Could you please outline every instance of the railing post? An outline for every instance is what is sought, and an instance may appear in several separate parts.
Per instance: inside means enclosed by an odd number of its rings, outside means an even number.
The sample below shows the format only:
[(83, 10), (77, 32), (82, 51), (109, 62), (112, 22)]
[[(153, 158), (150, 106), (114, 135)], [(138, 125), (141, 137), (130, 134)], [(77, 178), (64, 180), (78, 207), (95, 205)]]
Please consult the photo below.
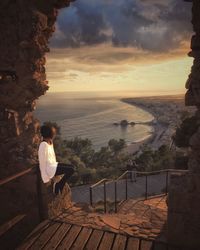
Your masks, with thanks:
[(114, 184), (115, 186), (115, 213), (117, 213), (117, 182), (116, 180)]
[(166, 196), (168, 192), (168, 185), (169, 175), (169, 171), (167, 169), (166, 176)]
[(148, 197), (148, 176), (146, 173), (145, 184), (146, 182), (145, 187), (145, 199), (149, 198)]
[(104, 183), (104, 213), (108, 212), (107, 211), (106, 204), (107, 197), (106, 199), (106, 180)]
[(91, 208), (93, 205), (93, 200), (92, 187), (90, 187), (90, 202)]
[(39, 166), (37, 166), (36, 169), (36, 180), (37, 194), (38, 210), (39, 217), (39, 221), (43, 221), (45, 219), (43, 199), (42, 194), (41, 179), (39, 168)]
[(126, 194), (126, 201), (128, 198), (128, 171), (126, 174), (125, 186), (126, 184), (126, 192), (125, 190)]

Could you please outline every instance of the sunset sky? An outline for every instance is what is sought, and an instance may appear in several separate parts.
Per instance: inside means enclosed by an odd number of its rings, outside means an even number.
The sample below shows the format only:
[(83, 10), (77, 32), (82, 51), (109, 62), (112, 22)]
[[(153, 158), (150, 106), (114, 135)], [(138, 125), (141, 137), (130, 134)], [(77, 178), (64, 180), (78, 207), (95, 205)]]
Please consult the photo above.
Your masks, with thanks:
[(190, 39), (192, 34), (191, 17), (191, 4), (183, 2), (182, 0), (79, 0), (71, 4), (71, 7), (61, 10), (56, 25), (56, 31), (50, 42), (51, 51), (47, 57), (47, 77), (49, 81), (50, 92), (77, 91), (105, 91), (137, 93), (154, 93), (158, 94), (173, 93), (184, 93), (184, 84), (189, 73), (192, 62), (191, 58), (187, 57), (190, 47)]

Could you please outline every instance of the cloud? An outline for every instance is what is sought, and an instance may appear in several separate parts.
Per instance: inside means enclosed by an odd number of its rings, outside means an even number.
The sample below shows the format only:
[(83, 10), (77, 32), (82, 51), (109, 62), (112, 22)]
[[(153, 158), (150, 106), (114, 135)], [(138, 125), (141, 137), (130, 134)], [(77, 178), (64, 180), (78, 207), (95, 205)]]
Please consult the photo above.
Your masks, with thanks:
[(125, 71), (130, 70), (134, 70), (134, 66), (143, 65), (158, 64), (165, 61), (175, 60), (186, 57), (186, 54), (188, 50), (189, 44), (184, 42), (180, 46), (178, 49), (171, 50), (167, 53), (154, 53), (154, 52), (131, 47), (113, 47), (110, 43), (110, 45), (103, 44), (90, 47), (89, 46), (85, 46), (77, 48), (63, 48), (61, 49), (57, 48), (53, 48), (51, 52), (48, 56), (47, 65), (48, 77), (56, 81), (56, 77), (61, 77), (73, 80), (77, 78), (76, 71), (81, 72), (88, 72), (91, 74), (104, 74), (105, 72), (111, 74), (119, 74)]
[[(58, 48), (77, 48), (85, 46), (89, 46), (105, 44), (109, 44), (115, 47), (135, 47), (139, 49), (156, 52), (165, 52), (179, 47), (183, 41), (189, 40), (191, 33), (191, 4), (183, 2), (182, 0), (167, 0), (163, 1), (159, 0), (80, 0), (74, 2), (71, 7), (65, 9), (60, 12), (56, 26), (57, 26), (56, 32), (51, 41), (51, 47)], [(118, 55), (119, 57), (123, 57), (123, 55)]]

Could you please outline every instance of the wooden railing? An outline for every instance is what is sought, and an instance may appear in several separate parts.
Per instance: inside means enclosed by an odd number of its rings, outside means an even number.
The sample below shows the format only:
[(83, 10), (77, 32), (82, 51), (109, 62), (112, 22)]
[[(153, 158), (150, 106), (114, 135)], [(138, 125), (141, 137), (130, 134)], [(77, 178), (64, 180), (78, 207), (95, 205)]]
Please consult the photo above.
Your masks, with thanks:
[[(0, 179), (0, 188), (2, 188), (6, 185), (15, 181), (18, 180), (18, 179), (30, 174), (35, 174), (36, 176), (36, 184), (35, 182), (36, 187), (37, 205), (39, 221), (41, 221), (44, 219), (43, 212), (42, 194), (41, 189), (41, 180), (40, 175), (39, 168), (38, 164), (35, 165), (29, 168), (18, 173), (3, 179)], [(6, 222), (1, 225), (0, 226), (0, 237), (12, 228), (17, 224), (23, 220), (27, 215), (26, 213), (24, 214), (25, 213), (21, 214), (18, 214), (13, 218)], [(8, 201), (10, 198), (11, 197), (8, 197)]]
[[(132, 172), (133, 171), (126, 171), (120, 176), (116, 179), (115, 180), (107, 179), (103, 179), (94, 184), (90, 186), (90, 204), (93, 208), (94, 207), (93, 196), (93, 190), (95, 187), (103, 185), (103, 190), (104, 196), (103, 194), (104, 204), (104, 211), (106, 214), (107, 210), (107, 192), (106, 185), (109, 181), (114, 183), (114, 209), (115, 213), (117, 213), (118, 199), (118, 194), (117, 185), (118, 181), (123, 180), (124, 180), (125, 192), (125, 196), (123, 200), (124, 201), (128, 199), (128, 181)], [(167, 196), (169, 183), (169, 178), (171, 173), (179, 173), (183, 174), (188, 172), (188, 170), (187, 170), (165, 169), (167, 170), (152, 171), (150, 172), (135, 171), (136, 176), (145, 176), (145, 191), (144, 198), (147, 199), (151, 196), (149, 196), (148, 187), (148, 182), (149, 176), (154, 175), (158, 175), (164, 173), (165, 175), (165, 188), (162, 194)], [(153, 197), (152, 194), (151, 197)]]
[[(90, 186), (90, 205), (94, 207), (93, 195), (95, 188), (99, 186), (103, 186), (103, 193), (104, 211), (106, 214), (107, 210), (107, 192), (106, 185), (109, 183), (114, 183), (114, 209), (116, 213), (117, 211), (118, 199), (118, 195), (117, 184), (119, 181), (124, 179), (125, 191), (125, 196), (123, 200), (127, 200), (128, 198), (128, 180), (130, 176), (131, 171), (125, 171), (121, 176), (114, 180), (112, 179), (103, 179), (94, 184)], [(38, 165), (34, 165), (34, 166), (27, 169), (16, 174), (3, 179), (0, 179), (0, 188), (3, 188), (3, 186), (31, 173), (36, 175), (36, 185), (37, 205), (39, 221), (45, 220), (44, 215), (43, 202), (41, 186), (41, 179), (40, 175), (39, 166)], [(166, 185), (165, 194), (168, 194), (169, 173), (184, 173), (188, 171), (186, 170), (180, 170), (169, 169), (165, 170), (156, 171), (148, 172), (137, 172), (135, 173), (139, 176), (145, 175), (145, 199), (148, 199), (149, 195), (148, 194), (148, 177), (151, 175), (159, 174), (164, 173), (166, 174)], [(2, 225), (0, 225), (0, 236), (7, 232), (9, 230), (23, 219), (26, 215), (27, 214), (18, 214), (17, 216)]]
[(2, 187), (4, 185), (17, 179), (34, 171), (35, 169), (35, 167), (30, 167), (32, 168), (27, 169), (16, 174), (3, 179), (0, 179), (0, 187)]

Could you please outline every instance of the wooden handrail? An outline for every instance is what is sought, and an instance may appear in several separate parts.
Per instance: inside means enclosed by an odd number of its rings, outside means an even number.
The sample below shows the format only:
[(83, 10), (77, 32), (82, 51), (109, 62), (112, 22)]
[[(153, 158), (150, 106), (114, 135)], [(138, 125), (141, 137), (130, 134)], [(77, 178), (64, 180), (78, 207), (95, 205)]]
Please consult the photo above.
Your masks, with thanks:
[(129, 173), (132, 171), (127, 171), (125, 172), (120, 176), (115, 180), (117, 181), (121, 179)]
[(26, 216), (26, 214), (20, 214), (16, 216), (7, 222), (2, 225), (0, 225), (0, 237), (8, 231), (18, 223), (23, 220)]
[(187, 173), (190, 171), (188, 170), (184, 170), (174, 169), (170, 169), (167, 171), (172, 172), (174, 172)]
[[(159, 173), (174, 172), (186, 173), (190, 170), (186, 170), (172, 169), (163, 169), (165, 170), (150, 171), (142, 172), (144, 171), (135, 171), (135, 173), (140, 174), (149, 175)], [(127, 171), (130, 172), (132, 171)]]
[[(137, 174), (149, 175), (159, 173), (174, 172), (187, 173), (188, 171), (189, 170), (185, 170), (171, 169), (163, 169), (165, 170), (150, 171), (144, 171), (146, 172), (142, 171), (133, 171)], [(120, 180), (121, 179), (127, 175), (127, 174), (133, 172), (129, 170), (130, 171), (125, 171), (122, 175), (117, 178), (116, 181)]]
[(32, 171), (36, 169), (36, 166), (35, 166), (33, 167), (32, 167), (18, 173), (3, 179), (0, 179), (0, 186), (2, 186), (8, 183), (21, 177), (32, 172)]
[[(39, 166), (40, 165), (36, 164), (35, 165), (29, 168), (18, 173), (8, 177), (0, 180), (0, 187), (2, 187), (4, 185), (16, 180), (17, 179), (31, 173), (36, 174), (37, 178), (37, 188), (36, 186), (37, 191), (38, 203), (38, 207), (39, 219), (42, 220), (43, 220), (43, 209), (41, 201), (42, 197), (41, 196), (40, 175), (39, 170)], [(2, 225), (0, 225), (0, 236), (4, 234), (17, 224), (23, 220), (27, 215), (28, 214), (19, 214), (12, 219), (6, 222)]]
[(110, 181), (114, 181), (111, 179), (104, 179), (106, 178), (103, 179), (92, 185), (91, 184), (90, 188), (98, 187), (96, 186), (102, 185), (100, 184)]
[[(136, 174), (149, 175), (159, 173), (174, 172), (186, 173), (189, 171), (187, 170), (171, 169), (163, 169), (165, 170), (149, 171), (144, 172), (142, 171), (135, 171)], [(113, 179), (105, 179), (107, 178), (102, 179), (94, 184), (89, 187), (92, 188), (93, 188), (100, 185), (105, 182), (112, 181), (117, 181), (121, 179), (129, 173), (133, 172), (131, 171), (125, 171), (124, 173), (115, 180)]]

